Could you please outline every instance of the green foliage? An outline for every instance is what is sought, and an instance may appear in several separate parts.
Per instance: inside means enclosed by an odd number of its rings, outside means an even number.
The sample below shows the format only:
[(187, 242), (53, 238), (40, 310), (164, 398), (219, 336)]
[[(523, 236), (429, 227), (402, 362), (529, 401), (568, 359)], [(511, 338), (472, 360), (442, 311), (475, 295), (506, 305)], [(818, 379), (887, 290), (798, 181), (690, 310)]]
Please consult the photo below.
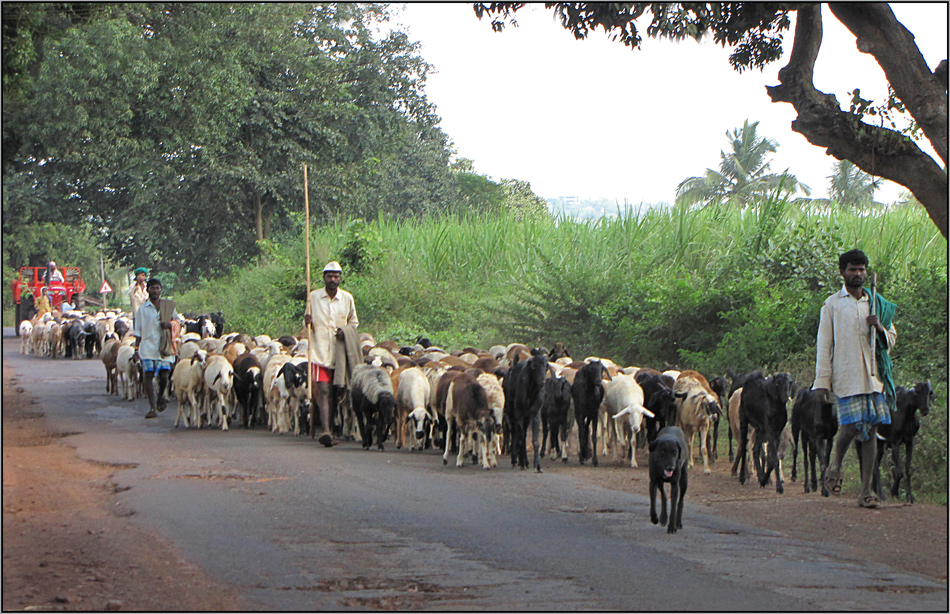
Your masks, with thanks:
[(340, 261), (345, 270), (358, 274), (368, 270), (381, 256), (383, 248), (381, 237), (377, 228), (366, 224), (362, 219), (356, 219), (349, 222), (345, 227), (346, 239), (340, 255)]

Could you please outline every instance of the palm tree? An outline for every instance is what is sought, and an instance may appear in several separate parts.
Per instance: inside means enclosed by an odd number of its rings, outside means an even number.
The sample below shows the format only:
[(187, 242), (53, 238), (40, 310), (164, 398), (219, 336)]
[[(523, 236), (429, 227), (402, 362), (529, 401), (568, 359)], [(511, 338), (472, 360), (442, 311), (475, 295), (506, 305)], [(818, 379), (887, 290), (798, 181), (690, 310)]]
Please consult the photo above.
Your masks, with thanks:
[(829, 189), (829, 199), (837, 203), (839, 207), (859, 209), (864, 208), (873, 203), (874, 192), (879, 188), (879, 181), (856, 166), (850, 160), (840, 160), (835, 163), (833, 174), (827, 178), (831, 181)]
[(719, 172), (708, 168), (703, 176), (687, 178), (677, 186), (676, 201), (688, 205), (699, 203), (710, 204), (732, 202), (745, 207), (771, 192), (778, 190), (790, 194), (800, 187), (807, 196), (811, 191), (806, 185), (799, 183), (795, 176), (785, 172), (780, 174), (770, 173), (769, 154), (776, 152), (777, 144), (773, 140), (757, 135), (758, 121), (750, 123), (747, 119), (741, 128), (725, 132), (731, 144), (731, 153), (722, 152)]

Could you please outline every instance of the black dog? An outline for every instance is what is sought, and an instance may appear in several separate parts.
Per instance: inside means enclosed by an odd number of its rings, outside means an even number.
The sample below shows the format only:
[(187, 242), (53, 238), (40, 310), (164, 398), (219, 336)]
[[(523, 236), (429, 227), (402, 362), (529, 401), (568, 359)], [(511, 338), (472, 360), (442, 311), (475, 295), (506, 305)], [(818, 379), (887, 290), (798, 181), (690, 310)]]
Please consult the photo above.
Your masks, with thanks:
[[(650, 515), (652, 524), (667, 525), (667, 502), (663, 482), (671, 483), (670, 496), (670, 515), (667, 532), (674, 533), (682, 526), (683, 505), (688, 482), (688, 449), (684, 433), (679, 427), (669, 426), (660, 430), (655, 440), (649, 443), (649, 473)], [(657, 517), (655, 505), (657, 487), (659, 488), (661, 499), (661, 515)]]

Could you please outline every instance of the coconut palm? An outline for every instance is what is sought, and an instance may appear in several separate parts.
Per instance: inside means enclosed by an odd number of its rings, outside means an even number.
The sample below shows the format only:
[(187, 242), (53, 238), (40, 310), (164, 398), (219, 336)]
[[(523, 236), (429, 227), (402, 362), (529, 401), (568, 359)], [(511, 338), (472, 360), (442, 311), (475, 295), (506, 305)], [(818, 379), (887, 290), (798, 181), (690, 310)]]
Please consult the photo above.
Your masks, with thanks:
[(879, 181), (856, 166), (850, 160), (840, 160), (835, 163), (833, 174), (827, 178), (830, 180), (829, 199), (837, 203), (839, 207), (859, 209), (864, 208), (873, 203), (874, 192), (879, 188)]
[(791, 194), (799, 188), (807, 195), (811, 192), (807, 185), (799, 183), (795, 177), (787, 172), (779, 174), (771, 173), (769, 155), (776, 152), (777, 142), (757, 135), (758, 121), (750, 123), (747, 119), (741, 128), (725, 132), (731, 144), (731, 152), (722, 151), (720, 168), (717, 172), (708, 168), (703, 176), (687, 178), (677, 186), (676, 201), (686, 205), (724, 203), (731, 201), (742, 207), (748, 206), (759, 198), (776, 191)]

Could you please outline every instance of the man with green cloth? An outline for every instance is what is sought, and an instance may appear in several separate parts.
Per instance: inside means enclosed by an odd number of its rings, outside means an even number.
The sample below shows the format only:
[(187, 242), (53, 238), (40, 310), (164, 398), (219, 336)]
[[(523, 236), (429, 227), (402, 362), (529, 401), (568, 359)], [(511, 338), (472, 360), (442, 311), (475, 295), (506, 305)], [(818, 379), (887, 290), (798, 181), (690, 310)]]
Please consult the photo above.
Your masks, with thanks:
[[(834, 457), (825, 475), (825, 485), (834, 495), (841, 492), (843, 458), (852, 440), (856, 440), (860, 456), (862, 488), (858, 506), (874, 508), (880, 504), (879, 497), (870, 490), (876, 455), (876, 436), (877, 424), (890, 424), (890, 411), (897, 408), (888, 350), (896, 343), (897, 334), (892, 322), (896, 306), (878, 294), (873, 312), (870, 294), (863, 288), (867, 275), (868, 259), (862, 251), (854, 249), (839, 256), (839, 270), (844, 282), (842, 290), (826, 299), (821, 309), (817, 343), (816, 377), (812, 388), (818, 393), (819, 400), (835, 402), (839, 425)], [(871, 333), (876, 335), (876, 356), (872, 359)], [(871, 371), (875, 364), (877, 373)]]

